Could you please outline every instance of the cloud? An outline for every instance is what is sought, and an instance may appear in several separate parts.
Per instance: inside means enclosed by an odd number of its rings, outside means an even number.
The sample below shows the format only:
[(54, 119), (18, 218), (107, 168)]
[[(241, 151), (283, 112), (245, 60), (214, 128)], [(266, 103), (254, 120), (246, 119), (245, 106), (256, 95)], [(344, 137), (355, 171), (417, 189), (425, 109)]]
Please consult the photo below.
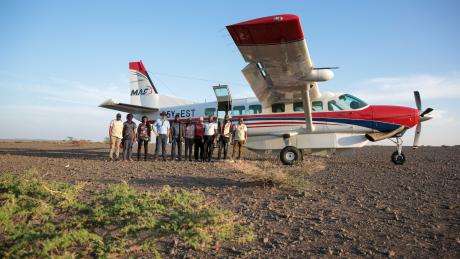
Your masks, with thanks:
[(427, 75), (415, 75), (395, 77), (386, 77), (374, 78), (358, 83), (355, 94), (361, 98), (371, 103), (376, 103), (395, 104), (408, 101), (409, 100), (413, 100), (413, 91), (419, 91), (421, 95), (422, 100), (451, 99), (460, 98), (460, 73), (455, 73), (447, 76)]

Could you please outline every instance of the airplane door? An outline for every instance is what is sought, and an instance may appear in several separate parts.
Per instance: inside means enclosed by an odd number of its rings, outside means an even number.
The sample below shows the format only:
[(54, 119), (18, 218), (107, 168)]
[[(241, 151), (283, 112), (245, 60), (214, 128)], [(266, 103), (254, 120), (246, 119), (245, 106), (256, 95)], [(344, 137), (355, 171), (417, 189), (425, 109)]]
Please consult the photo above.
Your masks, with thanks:
[(213, 89), (216, 96), (217, 102), (217, 112), (218, 118), (223, 119), (226, 114), (232, 109), (232, 100), (231, 95), (229, 89), (227, 85), (220, 85), (216, 86), (213, 86)]

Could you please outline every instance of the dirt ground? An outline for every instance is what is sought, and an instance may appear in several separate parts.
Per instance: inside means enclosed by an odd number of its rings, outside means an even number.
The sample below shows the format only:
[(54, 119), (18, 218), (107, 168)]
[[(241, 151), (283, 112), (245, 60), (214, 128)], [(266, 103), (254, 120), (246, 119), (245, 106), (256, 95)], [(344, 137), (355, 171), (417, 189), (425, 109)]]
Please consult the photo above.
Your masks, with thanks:
[[(108, 184), (125, 181), (139, 189), (158, 191), (163, 185), (195, 191), (200, 191), (217, 206), (229, 209), (240, 216), (242, 220), (253, 224), (256, 237), (253, 242), (246, 244), (225, 244), (217, 251), (199, 252), (187, 249), (178, 249), (172, 252), (165, 243), (161, 251), (164, 257), (188, 257), (299, 258), (322, 256), (329, 257), (460, 258), (460, 147), (422, 147), (414, 151), (408, 147), (403, 148), (408, 160), (403, 166), (394, 166), (389, 159), (394, 147), (372, 146), (328, 157), (305, 156), (303, 164), (292, 167), (282, 166), (276, 155), (260, 155), (250, 152), (246, 153), (247, 160), (239, 163), (217, 162), (208, 163), (196, 162), (161, 161), (107, 162), (108, 145), (95, 143), (81, 144), (42, 142), (0, 142), (0, 173), (12, 173), (19, 174), (34, 167), (44, 179), (71, 183), (84, 181), (89, 183), (88, 189), (96, 190)], [(270, 169), (281, 172), (295, 170), (302, 173), (309, 184), (305, 192), (268, 184), (257, 177), (258, 172), (263, 174), (260, 164), (270, 165)]]

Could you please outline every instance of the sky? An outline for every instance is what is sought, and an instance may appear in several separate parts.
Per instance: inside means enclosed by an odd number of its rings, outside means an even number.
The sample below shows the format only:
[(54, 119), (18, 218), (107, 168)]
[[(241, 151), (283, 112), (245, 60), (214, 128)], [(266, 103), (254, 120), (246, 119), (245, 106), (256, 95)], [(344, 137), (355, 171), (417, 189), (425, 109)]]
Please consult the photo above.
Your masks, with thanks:
[[(457, 106), (460, 102), (460, 1), (425, 1), (421, 0), (393, 1), (276, 1), (272, 0), (254, 1), (233, 0), (229, 1), (44, 1), (0, 1), (0, 115), (3, 121), (0, 125), (0, 139), (22, 138), (33, 139), (64, 139), (69, 137), (102, 141), (107, 135), (108, 125), (116, 112), (97, 107), (100, 103), (109, 98), (129, 103), (128, 78), (128, 62), (142, 60), (160, 94), (180, 97), (198, 102), (215, 100), (211, 86), (220, 83), (229, 84), (233, 97), (248, 97), (254, 95), (241, 73), (245, 63), (224, 26), (268, 15), (289, 13), (299, 15), (312, 60), (317, 67), (338, 66), (333, 80), (319, 84), (321, 91), (344, 92), (353, 94), (371, 104), (394, 104), (415, 107), (413, 91), (420, 90), (424, 108), (432, 106), (434, 119), (423, 124), (421, 145), (460, 145), (460, 117)], [(406, 144), (412, 144), (413, 128), (405, 135)]]

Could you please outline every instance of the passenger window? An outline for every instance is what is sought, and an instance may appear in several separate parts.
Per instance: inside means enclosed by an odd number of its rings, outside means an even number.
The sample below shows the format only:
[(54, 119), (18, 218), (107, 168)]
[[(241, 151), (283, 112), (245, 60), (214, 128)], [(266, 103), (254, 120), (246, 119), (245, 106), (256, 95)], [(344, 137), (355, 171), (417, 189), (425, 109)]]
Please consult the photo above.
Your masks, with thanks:
[[(313, 102), (312, 103), (312, 111), (322, 111), (323, 109), (323, 103), (320, 101), (315, 101)], [(303, 106), (303, 102), (297, 102), (293, 104), (293, 108), (294, 112), (303, 112), (304, 110)]]
[(277, 104), (272, 104), (272, 112), (274, 113), (278, 113), (285, 112), (285, 104), (283, 103), (275, 103)]
[(343, 110), (343, 108), (337, 104), (338, 103), (334, 100), (332, 100), (328, 102), (328, 110), (331, 111), (336, 111)]
[(294, 112), (303, 112), (304, 110), (303, 106), (303, 102), (296, 102), (293, 104), (293, 108)]
[(234, 106), (233, 109), (233, 111), (232, 115), (235, 116), (239, 116), (246, 115), (245, 106)]
[(316, 101), (312, 102), (312, 111), (323, 111), (323, 105), (322, 101)]
[(214, 116), (216, 111), (216, 108), (206, 108), (205, 111), (205, 116)]
[(249, 114), (258, 114), (262, 113), (262, 106), (260, 105), (249, 105), (249, 111), (248, 109)]

